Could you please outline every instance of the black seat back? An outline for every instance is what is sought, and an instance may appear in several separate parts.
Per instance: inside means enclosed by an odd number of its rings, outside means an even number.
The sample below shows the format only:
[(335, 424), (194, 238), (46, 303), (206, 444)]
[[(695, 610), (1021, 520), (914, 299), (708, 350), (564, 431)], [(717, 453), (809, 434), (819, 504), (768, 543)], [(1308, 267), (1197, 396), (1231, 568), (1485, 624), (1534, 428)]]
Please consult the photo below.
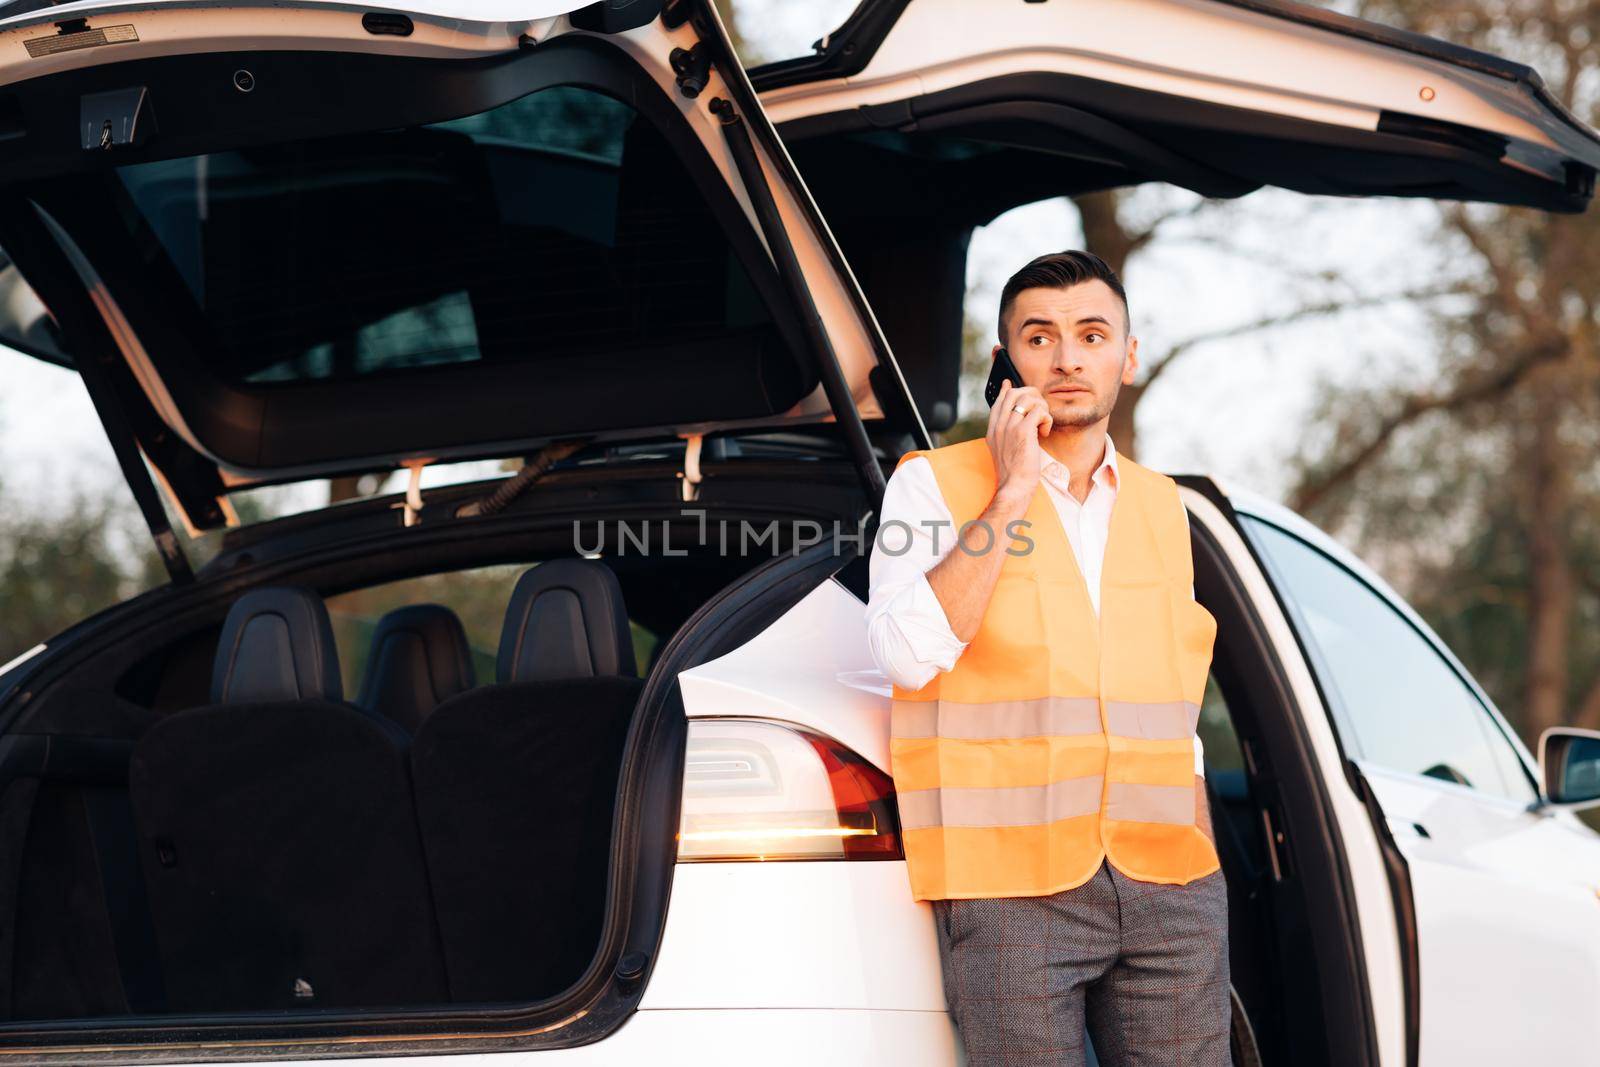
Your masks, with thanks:
[(133, 829), (128, 787), (128, 765), (135, 738), (158, 719), (155, 713), (98, 688), (64, 686), (31, 703), (25, 718), (0, 746), (0, 1019), (38, 1020), (156, 1012), (164, 1009), (161, 973)]
[(374, 633), (357, 703), (360, 707), (383, 714), (412, 734), (439, 703), (477, 685), (469, 644), (459, 617), (448, 608), (437, 604), (417, 604), (396, 609), (382, 616)]
[(443, 965), (410, 794), (406, 736), (393, 722), (342, 702), (337, 656), (326, 611), (317, 594), (294, 587), (249, 592), (235, 604), (222, 629), (212, 687), (212, 704), (171, 714), (145, 732), (133, 749), (130, 783), (141, 853), (163, 966), (170, 1011), (294, 1009), (439, 1003), (447, 996)]
[(577, 980), (595, 953), (606, 899), (612, 815), (621, 756), (639, 690), (627, 620), (617, 579), (605, 565), (589, 560), (556, 560), (525, 572), (513, 594), (501, 637), (496, 684), (462, 694), (436, 708), (416, 734), (412, 755), (417, 801), (453, 992), (457, 1001), (533, 1000), (556, 994)]

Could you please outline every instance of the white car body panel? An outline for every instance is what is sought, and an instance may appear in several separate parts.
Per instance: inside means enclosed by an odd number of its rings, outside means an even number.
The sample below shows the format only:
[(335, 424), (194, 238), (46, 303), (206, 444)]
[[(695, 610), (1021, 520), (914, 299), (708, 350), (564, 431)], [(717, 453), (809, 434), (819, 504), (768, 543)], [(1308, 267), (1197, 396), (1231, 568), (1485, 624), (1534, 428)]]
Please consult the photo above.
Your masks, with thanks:
[(1177, 96), (1361, 130), (1375, 130), (1381, 110), (1397, 111), (1497, 132), (1513, 138), (1507, 157), (1524, 168), (1559, 180), (1558, 145), (1594, 145), (1576, 131), (1553, 122), (1503, 79), (1373, 42), (1297, 24), (1266, 13), (1218, 3), (1159, 0), (1085, 0), (1072, 4), (974, 4), (964, 0), (920, 0), (908, 6), (864, 69), (854, 76), (770, 89), (762, 102), (775, 123), (867, 105), (904, 100), (1022, 70), (1070, 74)]
[[(1422, 1067), (1475, 1063), (1565, 1061), (1594, 1041), (1592, 1008), (1600, 998), (1600, 842), (1593, 833), (1545, 815), (1529, 814), (1523, 805), (1449, 782), (1388, 771), (1362, 762), (1409, 867), (1416, 901), (1423, 998), (1420, 1051)], [(1504, 1020), (1504, 1025), (1484, 1026), (1484, 1019)]]
[(835, 580), (820, 584), (758, 636), (733, 651), (679, 674), (686, 714), (691, 718), (714, 716), (758, 717), (798, 723), (835, 738), (888, 775), (891, 684), (872, 661), (867, 645), (864, 604)]
[(947, 1012), (931, 903), (911, 900), (905, 862), (823, 860), (782, 862), (695, 862), (676, 865), (666, 932), (640, 1008), (794, 1008)]
[[(735, 1067), (817, 1067), (956, 1067), (965, 1062), (949, 1017), (944, 1012), (783, 1009), (736, 1010), (640, 1010), (604, 1041), (569, 1049), (479, 1054), (472, 1056), (450, 1054), (368, 1058), (359, 1062), (374, 1067), (461, 1067), (474, 1063), (506, 1067), (529, 1065), (564, 1067)], [(325, 1059), (287, 1061), (309, 1067), (329, 1062)]]

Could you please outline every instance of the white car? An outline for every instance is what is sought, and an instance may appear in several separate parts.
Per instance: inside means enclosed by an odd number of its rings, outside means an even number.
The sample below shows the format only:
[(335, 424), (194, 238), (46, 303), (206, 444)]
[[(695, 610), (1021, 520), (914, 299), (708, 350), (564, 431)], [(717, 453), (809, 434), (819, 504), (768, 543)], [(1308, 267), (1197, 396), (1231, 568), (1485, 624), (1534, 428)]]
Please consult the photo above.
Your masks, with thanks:
[[(1311, 193), (1444, 197), (1580, 212), (1592, 197), (1600, 144), (1522, 65), (1277, 0), (868, 0), (810, 56), (742, 71), (707, 0), (424, 0), (385, 9), (316, 0), (97, 0), (47, 7), (0, 5), (0, 234), (8, 343), (80, 373), (172, 581), (95, 615), (0, 669), (0, 1049), (11, 1062), (205, 1062), (489, 1054), (502, 1064), (944, 1064), (962, 1061), (942, 992), (931, 908), (910, 900), (887, 759), (889, 690), (864, 644), (865, 550), (887, 470), (955, 418), (965, 251), (973, 226), (1040, 197), (1157, 180), (1224, 197), (1270, 184)], [(1201, 731), (1230, 900), (1237, 1063), (1404, 1067), (1583, 1058), (1600, 989), (1600, 841), (1569, 810), (1600, 799), (1600, 735), (1553, 731), (1534, 760), (1454, 657), (1382, 581), (1295, 515), (1201, 475), (1184, 475), (1199, 597), (1220, 623)], [(405, 469), (408, 490), (251, 524), (234, 503), (260, 487)], [(426, 468), (508, 458), (520, 471), (422, 488)], [(467, 632), (487, 596), (506, 622), (487, 638)]]

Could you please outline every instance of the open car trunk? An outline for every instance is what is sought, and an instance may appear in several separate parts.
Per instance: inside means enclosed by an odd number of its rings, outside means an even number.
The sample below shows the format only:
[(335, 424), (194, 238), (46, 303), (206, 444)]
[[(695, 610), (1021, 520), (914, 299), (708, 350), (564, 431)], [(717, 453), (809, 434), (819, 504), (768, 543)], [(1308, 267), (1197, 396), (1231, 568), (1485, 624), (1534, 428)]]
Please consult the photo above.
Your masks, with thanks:
[[(330, 1041), (356, 1052), (446, 1050), (488, 1033), (500, 1046), (555, 1047), (597, 1040), (630, 1014), (661, 931), (682, 779), (682, 717), (671, 682), (701, 649), (686, 635), (729, 622), (729, 586), (756, 561), (713, 553), (624, 579), (656, 605), (663, 658), (631, 672), (593, 667), (608, 692), (546, 701), (531, 715), (520, 686), (568, 684), (571, 678), (499, 678), (479, 688), (497, 705), (443, 746), (405, 737), (331, 682), (314, 600), (284, 585), (331, 592), (456, 565), (574, 555), (573, 518), (672, 520), (686, 545), (705, 516), (857, 520), (883, 480), (862, 423), (920, 434), (899, 377), (852, 280), (736, 65), (712, 7), (687, 3), (668, 26), (657, 3), (481, 21), (445, 9), (365, 12), (319, 2), (211, 6), (154, 1), (0, 18), (1, 243), (11, 262), (11, 338), (80, 373), (176, 581), (52, 639), (0, 713), (0, 1010), (8, 1048), (211, 1042), (162, 1056), (301, 1055)], [(264, 525), (227, 541), (213, 565), (190, 573), (165, 512), (199, 531), (230, 521), (228, 494), (251, 486), (453, 460), (526, 456), (556, 439), (598, 450), (541, 480), (538, 494), (478, 511), (492, 487), (430, 491), (421, 510), (380, 499)], [(684, 458), (651, 465), (644, 491), (606, 467), (608, 445), (714, 434), (795, 429), (847, 441), (846, 488), (814, 483), (827, 447), (749, 480), (783, 487), (780, 502), (707, 493), (699, 518), (681, 514)], [(506, 628), (576, 658), (596, 644), (587, 613), (561, 598), (535, 622)], [(468, 805), (406, 830), (407, 782)], [(273, 656), (228, 659), (245, 632), (277, 634)], [(431, 776), (424, 760), (465, 743), (481, 755)], [(489, 781), (560, 790), (548, 806), (492, 790)], [(298, 686), (293, 699), (247, 699), (262, 678)], [(575, 728), (514, 742), (519, 730), (572, 714)], [(229, 630), (228, 612), (255, 595), (279, 599)], [(839, 566), (817, 551), (773, 569)], [(429, 834), (460, 853), (443, 865), (427, 854)], [(226, 895), (204, 890), (214, 869), (227, 870)], [(365, 746), (359, 773), (348, 776), (350, 746)]]
[[(41, 1050), (160, 1041), (171, 1058), (219, 1058), (218, 1036), (249, 1037), (239, 1056), (300, 1056), (330, 1040), (356, 1052), (441, 1050), (439, 1033), (466, 1047), (560, 1047), (598, 1039), (630, 1014), (657, 951), (676, 846), (685, 720), (676, 675), (749, 637), (842, 564), (824, 545), (792, 555), (784, 522), (777, 543), (732, 555), (696, 538), (700, 522), (851, 521), (861, 513), (862, 496), (848, 461), (797, 463), (783, 457), (709, 469), (699, 514), (682, 514), (671, 463), (642, 463), (608, 477), (574, 463), (554, 471), (487, 525), (459, 517), (421, 541), (392, 521), (392, 500), (359, 501), (317, 532), (295, 516), (256, 528), (194, 584), (115, 608), (29, 676), (30, 699), (0, 709), (0, 1045)], [(325, 592), (348, 681), (343, 694), (242, 704), (218, 691), (219, 678), (242, 678), (235, 650), (250, 643), (224, 618), (246, 598), (294, 588)], [(403, 714), (413, 678), (383, 636), (392, 607), (414, 610), (424, 600), (447, 604), (474, 630), (473, 651), (493, 664), (416, 721)], [(348, 703), (402, 727), (411, 795), (383, 786), (372, 765), (339, 759), (343, 740), (327, 724), (350, 719)], [(386, 817), (415, 809), (421, 862), (409, 874), (381, 847)], [(225, 886), (215, 903), (188, 895), (183, 880), (216, 876), (218, 855), (259, 877)], [(551, 586), (545, 607), (530, 611), (521, 583), (551, 567), (589, 571)], [(620, 550), (621, 524), (679, 547), (668, 555)], [(576, 654), (593, 663), (594, 677), (542, 679)], [(625, 617), (633, 650), (605, 659), (615, 618)], [(447, 511), (493, 488), (476, 484), (441, 492)], [(256, 641), (244, 673), (274, 673)], [(576, 557), (574, 524), (604, 562)], [(189, 727), (209, 720), (236, 740), (195, 735)], [(614, 595), (592, 581), (599, 570), (616, 575)], [(291, 620), (288, 644), (306, 638)]]

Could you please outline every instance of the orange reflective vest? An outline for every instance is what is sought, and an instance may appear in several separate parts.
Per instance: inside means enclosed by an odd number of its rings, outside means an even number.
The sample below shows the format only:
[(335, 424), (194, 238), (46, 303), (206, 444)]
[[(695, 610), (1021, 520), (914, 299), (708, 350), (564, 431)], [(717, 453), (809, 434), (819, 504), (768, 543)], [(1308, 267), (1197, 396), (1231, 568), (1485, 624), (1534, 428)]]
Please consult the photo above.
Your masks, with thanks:
[[(1105, 858), (1131, 879), (1180, 884), (1219, 870), (1218, 853), (1196, 822), (1193, 739), (1216, 631), (1215, 618), (1191, 597), (1192, 561), (1186, 520), (1173, 480), (1117, 455), (1119, 479), (1104, 560), (1098, 619), (1060, 519), (1041, 483), (1016, 534), (996, 528), (991, 550), (1007, 553), (978, 631), (951, 670), (938, 674), (920, 689), (893, 688), (890, 755), (913, 899), (1046, 895), (1088, 882)], [(957, 527), (980, 517), (995, 495), (996, 475), (986, 440), (979, 439), (901, 456), (926, 455)]]

